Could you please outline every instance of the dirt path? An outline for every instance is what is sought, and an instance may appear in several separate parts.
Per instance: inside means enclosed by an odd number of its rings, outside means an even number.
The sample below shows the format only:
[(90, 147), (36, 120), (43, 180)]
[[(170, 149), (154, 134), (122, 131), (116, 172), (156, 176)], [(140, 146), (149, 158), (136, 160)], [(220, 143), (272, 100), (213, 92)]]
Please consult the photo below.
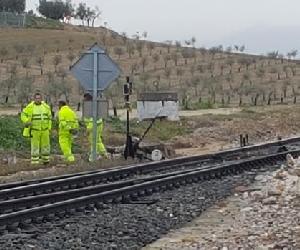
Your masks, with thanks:
[[(221, 108), (219, 109), (205, 109), (201, 110), (185, 111), (179, 111), (179, 115), (183, 117), (196, 116), (208, 114), (221, 114), (228, 115), (234, 113), (239, 112), (243, 109), (239, 108)], [(20, 111), (20, 109), (14, 108), (0, 108), (0, 116), (3, 115), (17, 115)], [(126, 119), (126, 109), (119, 109), (118, 112), (119, 117), (124, 120)], [(133, 109), (130, 114), (131, 118), (136, 118), (137, 116), (137, 110)], [(113, 116), (113, 110), (109, 110), (109, 114)], [(81, 112), (77, 112), (79, 116), (81, 116)]]

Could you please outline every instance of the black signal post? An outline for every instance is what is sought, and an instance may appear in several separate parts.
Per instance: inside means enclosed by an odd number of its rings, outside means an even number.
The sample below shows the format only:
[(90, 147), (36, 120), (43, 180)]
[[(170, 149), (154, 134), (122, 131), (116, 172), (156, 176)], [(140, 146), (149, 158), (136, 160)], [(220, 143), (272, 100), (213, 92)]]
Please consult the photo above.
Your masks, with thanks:
[(125, 102), (125, 106), (127, 110), (126, 130), (126, 144), (124, 152), (124, 157), (126, 160), (129, 156), (130, 157), (134, 158), (135, 156), (133, 146), (132, 136), (130, 134), (130, 122), (129, 118), (130, 104), (130, 96), (132, 93), (132, 82), (131, 82), (129, 77), (127, 75), (126, 79), (126, 83), (124, 84), (123, 91)]

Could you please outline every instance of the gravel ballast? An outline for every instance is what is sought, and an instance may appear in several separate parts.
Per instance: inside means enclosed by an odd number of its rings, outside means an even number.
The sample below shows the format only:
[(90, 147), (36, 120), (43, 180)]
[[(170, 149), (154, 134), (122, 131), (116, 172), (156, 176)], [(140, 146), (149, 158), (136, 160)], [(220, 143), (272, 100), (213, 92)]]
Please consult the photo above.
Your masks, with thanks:
[(0, 238), (0, 243), (1, 249), (131, 249), (139, 249), (161, 237), (172, 229), (179, 228), (199, 215), (206, 209), (218, 201), (232, 194), (234, 188), (241, 185), (245, 186), (251, 183), (256, 175), (252, 172), (236, 176), (230, 176), (222, 178), (184, 186), (177, 189), (167, 191), (140, 198), (140, 203), (149, 203), (153, 202), (153, 204), (112, 204), (106, 205), (103, 209), (90, 211), (83, 214), (77, 214), (71, 217), (36, 225), (26, 229), (22, 229), (17, 232), (4, 234)]

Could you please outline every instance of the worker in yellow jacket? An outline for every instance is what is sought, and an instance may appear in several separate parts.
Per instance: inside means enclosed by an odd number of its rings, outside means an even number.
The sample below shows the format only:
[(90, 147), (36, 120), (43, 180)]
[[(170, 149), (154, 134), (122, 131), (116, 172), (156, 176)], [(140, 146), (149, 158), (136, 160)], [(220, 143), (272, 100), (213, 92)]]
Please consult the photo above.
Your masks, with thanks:
[[(99, 118), (97, 121), (97, 133), (96, 138), (97, 136), (96, 145), (96, 152), (98, 156), (101, 156), (107, 158), (107, 152), (105, 147), (103, 143), (102, 136), (104, 124), (104, 122), (102, 118)], [(91, 117), (87, 118), (84, 118), (84, 123), (86, 127), (88, 135), (89, 142), (90, 144), (90, 148), (89, 161), (92, 161), (92, 153), (93, 125), (93, 118)], [(88, 101), (92, 101), (92, 95), (88, 93), (84, 94), (84, 100), (90, 102)]]
[(34, 164), (40, 164), (38, 163), (48, 164), (50, 159), (50, 132), (52, 125), (52, 115), (50, 107), (43, 101), (40, 93), (35, 93), (33, 101), (26, 106), (23, 110), (21, 114), (21, 120), (25, 126), (23, 132), (23, 136), (31, 138), (31, 163)]
[[(107, 152), (102, 140), (103, 125), (103, 119), (101, 118), (97, 120), (97, 140), (96, 149), (97, 155), (99, 155), (106, 158), (107, 156)], [(84, 118), (84, 122), (88, 133), (88, 137), (90, 145), (90, 150), (89, 161), (92, 161), (92, 146), (93, 128), (93, 118)]]
[(59, 110), (58, 114), (59, 124), (59, 143), (61, 150), (63, 153), (64, 157), (67, 162), (74, 162), (75, 158), (72, 152), (72, 149), (73, 137), (79, 128), (79, 125), (76, 113), (67, 105), (65, 101), (59, 101)]

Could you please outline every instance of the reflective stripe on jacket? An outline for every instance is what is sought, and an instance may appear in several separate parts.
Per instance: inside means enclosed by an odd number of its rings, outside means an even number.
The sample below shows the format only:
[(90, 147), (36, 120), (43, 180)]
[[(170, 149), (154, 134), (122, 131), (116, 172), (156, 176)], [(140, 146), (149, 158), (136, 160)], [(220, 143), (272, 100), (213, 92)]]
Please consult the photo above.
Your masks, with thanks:
[(50, 107), (44, 102), (43, 103), (42, 101), (40, 105), (36, 105), (33, 101), (24, 108), (21, 114), (21, 121), (24, 123), (32, 122), (30, 128), (33, 130), (51, 130), (52, 124), (52, 119), (51, 121), (52, 116)]
[(68, 131), (72, 129), (78, 129), (79, 127), (78, 119), (76, 113), (68, 106), (62, 106), (58, 113), (59, 125), (59, 130), (62, 131)]

